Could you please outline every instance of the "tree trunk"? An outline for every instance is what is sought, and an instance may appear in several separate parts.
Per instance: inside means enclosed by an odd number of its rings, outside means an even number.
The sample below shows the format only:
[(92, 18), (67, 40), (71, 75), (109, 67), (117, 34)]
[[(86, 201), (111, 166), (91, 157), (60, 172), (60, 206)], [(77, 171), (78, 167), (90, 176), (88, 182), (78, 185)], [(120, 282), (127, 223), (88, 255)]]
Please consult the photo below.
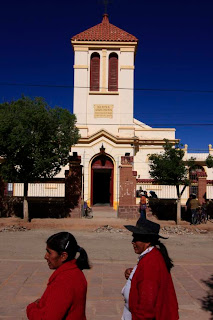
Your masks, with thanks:
[(23, 209), (23, 219), (26, 221), (30, 221), (29, 217), (28, 202), (27, 196), (28, 192), (28, 183), (26, 182), (24, 182), (24, 194)]
[(176, 224), (180, 224), (181, 220), (181, 197), (179, 187), (179, 185), (176, 185), (177, 197), (177, 213)]
[(176, 223), (179, 224), (180, 224), (181, 220), (181, 200), (180, 196), (177, 200), (177, 218)]
[(184, 185), (184, 186), (181, 192), (180, 193), (179, 185), (176, 185), (177, 195), (177, 217), (176, 224), (180, 224), (181, 220), (181, 197), (186, 188), (187, 185)]

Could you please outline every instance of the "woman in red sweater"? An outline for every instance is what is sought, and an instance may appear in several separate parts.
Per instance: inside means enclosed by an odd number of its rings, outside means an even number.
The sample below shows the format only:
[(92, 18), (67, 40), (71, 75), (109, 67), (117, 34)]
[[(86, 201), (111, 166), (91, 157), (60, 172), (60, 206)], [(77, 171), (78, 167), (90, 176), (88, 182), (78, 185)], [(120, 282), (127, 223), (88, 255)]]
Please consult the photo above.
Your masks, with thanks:
[[(41, 298), (32, 303), (27, 306), (27, 315), (28, 319), (33, 320), (86, 320), (85, 311), (86, 302), (87, 282), (83, 273), (81, 270), (90, 268), (86, 251), (78, 245), (76, 240), (73, 235), (67, 232), (61, 232), (56, 234), (55, 234), (48, 238), (47, 242), (45, 258), (47, 261), (49, 268), (55, 270), (49, 279), (46, 290), (45, 291)], [(75, 259), (77, 252), (79, 252), (79, 258)]]
[(125, 303), (122, 320), (179, 320), (178, 309), (178, 304), (171, 276), (170, 271), (173, 266), (172, 260), (170, 259), (166, 248), (159, 240), (159, 238), (163, 238), (159, 234), (160, 225), (148, 220), (140, 219), (137, 222), (136, 226), (124, 226), (133, 233), (133, 238), (132, 242), (135, 253), (139, 254), (138, 263), (135, 267), (126, 269), (125, 275), (127, 282), (122, 291), (124, 297)]

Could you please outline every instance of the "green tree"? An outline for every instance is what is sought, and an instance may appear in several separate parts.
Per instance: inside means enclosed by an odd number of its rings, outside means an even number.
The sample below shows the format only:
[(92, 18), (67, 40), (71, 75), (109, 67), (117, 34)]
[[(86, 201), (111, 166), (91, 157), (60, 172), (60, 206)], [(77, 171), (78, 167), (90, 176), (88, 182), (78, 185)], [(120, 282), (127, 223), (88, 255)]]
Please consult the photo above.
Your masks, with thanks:
[(28, 183), (44, 178), (51, 178), (61, 171), (61, 166), (67, 165), (69, 158), (69, 153), (71, 146), (77, 143), (79, 137), (78, 130), (75, 125), (76, 121), (76, 117), (67, 110), (59, 107), (50, 108), (43, 98), (36, 97), (34, 100), (24, 96), (16, 101), (8, 102), (0, 104), (0, 155), (3, 159), (0, 169), (0, 173), (3, 179), (8, 182), (19, 182), (24, 183), (24, 203), (23, 208), (24, 218), (28, 218), (28, 208), (27, 195)]
[(208, 168), (212, 168), (213, 166), (213, 157), (209, 154), (207, 158), (206, 159), (206, 164)]
[[(181, 197), (187, 185), (189, 185), (188, 174), (189, 167), (193, 166), (194, 162), (193, 158), (188, 164), (188, 169), (185, 162), (183, 159), (184, 155), (184, 151), (179, 143), (173, 144), (169, 143), (169, 141), (165, 139), (165, 143), (163, 146), (165, 152), (158, 154), (153, 154), (149, 156), (150, 164), (150, 172), (149, 170), (150, 175), (154, 180), (160, 184), (167, 185), (175, 185), (177, 192), (177, 223), (181, 222)], [(180, 192), (180, 185), (184, 185), (183, 189)]]

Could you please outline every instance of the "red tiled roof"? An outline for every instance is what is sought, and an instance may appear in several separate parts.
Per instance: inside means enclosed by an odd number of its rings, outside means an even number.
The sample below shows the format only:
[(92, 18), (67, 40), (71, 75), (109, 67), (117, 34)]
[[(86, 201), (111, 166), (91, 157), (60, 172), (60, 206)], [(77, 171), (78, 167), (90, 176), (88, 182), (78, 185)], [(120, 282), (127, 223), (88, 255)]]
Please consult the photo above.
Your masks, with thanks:
[(106, 41), (133, 42), (137, 42), (138, 40), (136, 37), (117, 27), (110, 23), (109, 22), (108, 15), (104, 13), (103, 18), (103, 19), (101, 23), (94, 26), (72, 37), (71, 40), (84, 41)]

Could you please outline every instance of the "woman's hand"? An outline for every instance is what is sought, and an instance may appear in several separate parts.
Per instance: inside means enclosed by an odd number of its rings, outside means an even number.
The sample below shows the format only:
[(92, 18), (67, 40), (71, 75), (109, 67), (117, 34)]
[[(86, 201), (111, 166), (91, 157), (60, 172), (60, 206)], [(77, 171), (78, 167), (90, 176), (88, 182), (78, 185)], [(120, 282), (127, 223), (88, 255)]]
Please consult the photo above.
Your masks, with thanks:
[(133, 269), (134, 268), (127, 268), (124, 273), (125, 278), (128, 279)]

